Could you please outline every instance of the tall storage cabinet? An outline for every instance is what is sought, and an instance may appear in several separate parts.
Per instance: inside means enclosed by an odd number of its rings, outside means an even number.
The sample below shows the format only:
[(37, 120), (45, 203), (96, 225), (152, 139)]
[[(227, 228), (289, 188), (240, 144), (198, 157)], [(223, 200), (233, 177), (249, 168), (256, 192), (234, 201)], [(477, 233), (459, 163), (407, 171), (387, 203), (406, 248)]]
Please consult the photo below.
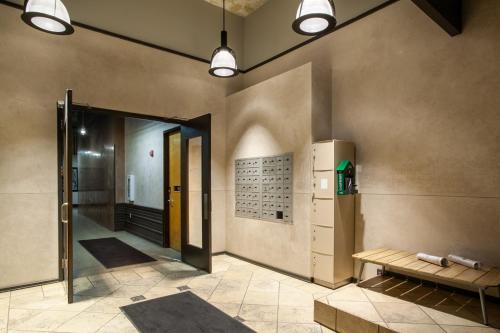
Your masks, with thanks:
[(337, 288), (350, 282), (353, 276), (353, 264), (352, 255), (354, 251), (354, 195), (337, 195), (337, 181), (336, 168), (342, 160), (348, 160), (355, 166), (355, 148), (353, 143), (344, 141), (332, 140), (313, 144), (313, 198), (311, 218), (312, 224), (312, 241), (311, 245), (312, 255), (312, 273), (314, 282), (331, 288)]

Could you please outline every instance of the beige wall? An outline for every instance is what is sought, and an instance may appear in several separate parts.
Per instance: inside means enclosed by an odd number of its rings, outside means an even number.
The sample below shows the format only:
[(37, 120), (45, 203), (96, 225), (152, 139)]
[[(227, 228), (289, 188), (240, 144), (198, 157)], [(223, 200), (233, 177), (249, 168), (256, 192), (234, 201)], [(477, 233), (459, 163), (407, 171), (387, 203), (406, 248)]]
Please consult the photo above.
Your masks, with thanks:
[(208, 65), (82, 29), (77, 29), (75, 34), (67, 37), (54, 36), (40, 32), (25, 25), (19, 18), (20, 10), (0, 6), (0, 131), (0, 254), (0, 288), (43, 280), (57, 278), (58, 237), (57, 230), (57, 186), (56, 101), (63, 98), (66, 87), (74, 89), (74, 101), (112, 109), (163, 116), (189, 118), (208, 113), (213, 113), (212, 161), (213, 229), (213, 251), (222, 251), (225, 247), (225, 118), (224, 114), (226, 87), (231, 81), (219, 80), (208, 75)]
[[(310, 276), (310, 240), (311, 166), (312, 135), (311, 131), (312, 97), (312, 74), (311, 65), (305, 65), (261, 83), (228, 97), (227, 102), (227, 176), (226, 176), (228, 191), (226, 199), (227, 204), (226, 223), (226, 241), (227, 251), (287, 271), (304, 276)], [(234, 177), (236, 159), (277, 155), (293, 152), (294, 163), (293, 168), (293, 224), (278, 223), (244, 218), (234, 217), (235, 198)]]
[(425, 251), (442, 255), (452, 252), (479, 259), (491, 264), (500, 265), (500, 115), (498, 109), (500, 102), (500, 38), (500, 2), (493, 0), (465, 0), (466, 23), (464, 33), (452, 38), (408, 0), (402, 0), (382, 10), (244, 76), (244, 86), (249, 86), (308, 62), (330, 71), (333, 84), (333, 137), (356, 142), (357, 152), (359, 194), (357, 198), (356, 250), (385, 246), (414, 251)]
[[(213, 50), (220, 45), (220, 33), (222, 22), (221, 9), (202, 0), (149, 0), (145, 1), (129, 0), (65, 0), (63, 1), (69, 12), (72, 20), (112, 32), (158, 45), (205, 59), (210, 60)], [(237, 58), (241, 63), (243, 59), (243, 32), (244, 18), (228, 12), (226, 15), (230, 46), (235, 50)], [(24, 0), (8, 0), (19, 5), (24, 5)]]
[[(128, 175), (135, 175), (135, 199), (134, 204), (164, 210), (164, 150), (164, 131), (172, 128), (178, 125), (152, 121), (143, 119), (125, 118), (125, 172), (124, 177), (120, 180), (126, 187)], [(149, 153), (152, 149), (155, 152), (152, 158)], [(124, 202), (128, 202), (126, 196)]]

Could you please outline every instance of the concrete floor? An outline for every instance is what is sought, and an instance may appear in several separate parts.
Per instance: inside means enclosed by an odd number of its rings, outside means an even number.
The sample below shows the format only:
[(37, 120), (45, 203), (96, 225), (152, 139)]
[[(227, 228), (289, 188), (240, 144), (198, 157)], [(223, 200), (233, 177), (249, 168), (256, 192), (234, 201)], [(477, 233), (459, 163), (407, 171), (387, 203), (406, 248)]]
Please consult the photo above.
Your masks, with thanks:
[(180, 253), (170, 248), (163, 248), (154, 243), (124, 231), (115, 232), (103, 227), (92, 220), (78, 213), (78, 208), (73, 209), (73, 228), (74, 274), (75, 278), (85, 276), (108, 272), (118, 269), (107, 269), (79, 243), (79, 240), (96, 239), (100, 238), (115, 237), (135, 248), (156, 259), (178, 260), (182, 259)]

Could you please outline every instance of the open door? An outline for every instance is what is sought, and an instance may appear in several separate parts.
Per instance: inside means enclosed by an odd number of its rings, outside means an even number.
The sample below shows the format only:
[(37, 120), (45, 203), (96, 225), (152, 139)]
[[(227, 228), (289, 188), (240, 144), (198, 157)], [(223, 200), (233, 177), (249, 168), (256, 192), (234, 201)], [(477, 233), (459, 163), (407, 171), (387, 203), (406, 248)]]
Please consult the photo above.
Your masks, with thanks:
[(62, 132), (64, 149), (63, 150), (63, 164), (62, 168), (63, 188), (63, 197), (60, 215), (60, 222), (62, 225), (63, 244), (62, 265), (64, 278), (67, 288), (68, 303), (73, 303), (73, 256), (72, 233), (72, 170), (73, 146), (72, 110), (72, 91), (67, 89), (64, 104), (64, 119)]
[(210, 138), (211, 128), (211, 115), (209, 114), (185, 122), (181, 127), (181, 175), (183, 188), (181, 195), (181, 205), (182, 209), (181, 218), (181, 252), (183, 261), (199, 269), (211, 273), (211, 158), (211, 142)]

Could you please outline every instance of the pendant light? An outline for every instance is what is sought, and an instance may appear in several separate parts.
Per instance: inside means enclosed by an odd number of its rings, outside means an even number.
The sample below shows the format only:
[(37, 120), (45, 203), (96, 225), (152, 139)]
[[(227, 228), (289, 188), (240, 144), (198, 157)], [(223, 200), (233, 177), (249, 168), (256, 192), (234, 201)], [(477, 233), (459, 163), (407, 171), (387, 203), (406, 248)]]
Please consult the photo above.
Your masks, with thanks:
[(334, 0), (301, 0), (297, 13), (296, 18), (292, 26), (293, 30), (299, 34), (313, 36), (333, 30), (337, 23), (335, 7), (333, 1)]
[(221, 46), (214, 51), (212, 57), (209, 72), (211, 75), (224, 78), (233, 77), (239, 74), (236, 62), (235, 55), (232, 49), (227, 46), (227, 32), (225, 29), (225, 0), (223, 0), (223, 29), (221, 32)]
[(67, 10), (61, 0), (26, 0), (24, 11), (21, 17), (24, 22), (32, 27), (52, 34), (63, 35), (68, 35), (73, 33), (74, 29), (71, 24), (70, 18)]

